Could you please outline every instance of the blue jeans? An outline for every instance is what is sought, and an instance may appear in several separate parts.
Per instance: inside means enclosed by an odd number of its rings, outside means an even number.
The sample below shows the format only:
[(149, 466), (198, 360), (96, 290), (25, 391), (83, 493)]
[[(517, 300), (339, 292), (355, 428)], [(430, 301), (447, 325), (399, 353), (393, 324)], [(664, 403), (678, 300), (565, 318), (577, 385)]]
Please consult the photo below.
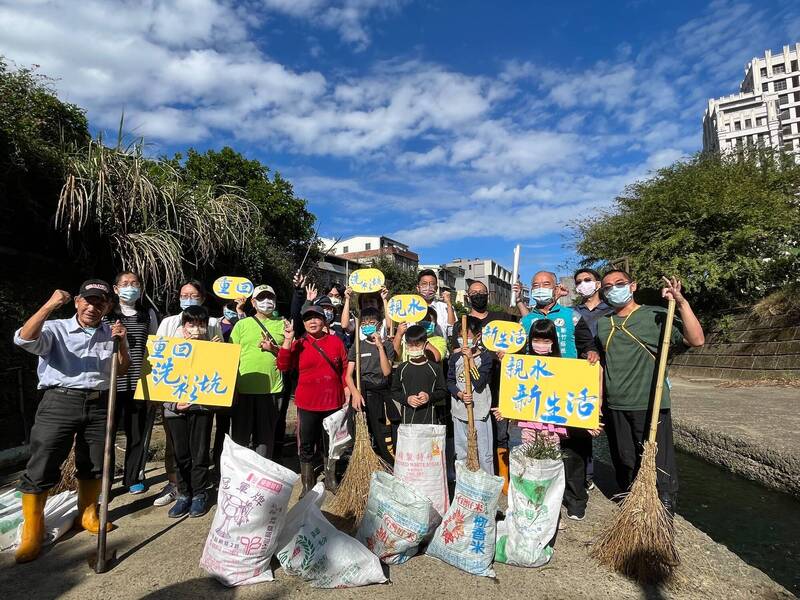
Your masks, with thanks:
[[(474, 423), (477, 432), (478, 452), (479, 463), (481, 468), (490, 475), (494, 475), (493, 438), (491, 418), (488, 416), (482, 420), (475, 419)], [(460, 420), (453, 415), (455, 452), (457, 460), (467, 461), (467, 422)]]

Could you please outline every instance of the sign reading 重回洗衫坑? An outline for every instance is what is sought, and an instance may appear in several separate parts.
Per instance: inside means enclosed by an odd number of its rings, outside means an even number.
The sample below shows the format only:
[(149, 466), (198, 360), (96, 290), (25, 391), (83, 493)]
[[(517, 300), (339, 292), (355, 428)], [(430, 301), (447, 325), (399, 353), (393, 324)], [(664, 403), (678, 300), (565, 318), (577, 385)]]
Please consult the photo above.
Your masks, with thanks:
[(384, 274), (380, 270), (373, 268), (366, 268), (353, 271), (349, 277), (349, 285), (356, 293), (369, 293), (379, 291), (384, 284), (385, 280)]
[(483, 329), (481, 338), (485, 347), (491, 351), (497, 352), (516, 353), (524, 347), (527, 339), (527, 334), (523, 326), (519, 323), (511, 321), (495, 320), (486, 324)]
[(402, 294), (394, 296), (389, 300), (388, 307), (388, 315), (391, 320), (398, 323), (415, 323), (423, 320), (427, 313), (428, 309), (428, 305), (421, 296), (413, 294)]
[(556, 426), (595, 429), (599, 426), (601, 387), (601, 369), (599, 364), (591, 365), (586, 360), (529, 355), (505, 355), (502, 360), (499, 403), (500, 413), (505, 418), (551, 424)]
[(240, 345), (151, 335), (148, 339), (146, 360), (134, 395), (135, 399), (164, 402), (182, 402), (212, 406), (231, 407), (237, 377), (240, 352)]
[(245, 278), (241, 277), (227, 276), (223, 276), (214, 281), (212, 288), (215, 295), (220, 298), (225, 299), (237, 299), (243, 297), (247, 298), (251, 295), (254, 289), (252, 282)]

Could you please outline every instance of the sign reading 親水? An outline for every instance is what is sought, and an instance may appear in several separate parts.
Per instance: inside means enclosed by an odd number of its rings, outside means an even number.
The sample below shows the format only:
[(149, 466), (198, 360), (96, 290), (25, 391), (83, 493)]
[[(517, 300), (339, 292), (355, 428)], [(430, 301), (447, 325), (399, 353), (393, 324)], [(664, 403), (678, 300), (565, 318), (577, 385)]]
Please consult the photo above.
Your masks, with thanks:
[(600, 364), (590, 365), (587, 360), (528, 355), (509, 355), (502, 358), (499, 404), (500, 412), (503, 417), (516, 420), (540, 422), (557, 426), (596, 429), (599, 425), (601, 378)]
[(240, 345), (150, 335), (147, 342), (147, 354), (137, 386), (134, 398), (162, 402), (184, 402), (203, 405), (231, 407), (237, 377), (240, 351)]
[(253, 283), (244, 277), (223, 276), (214, 281), (213, 286), (213, 291), (216, 296), (223, 299), (237, 299), (243, 297), (249, 297), (252, 293), (254, 289)]
[(389, 300), (388, 307), (388, 315), (392, 321), (399, 323), (415, 323), (421, 321), (427, 313), (428, 309), (428, 305), (421, 296), (413, 294), (401, 294), (393, 297)]
[(385, 279), (384, 275), (380, 270), (373, 268), (367, 268), (354, 271), (350, 274), (349, 281), (349, 285), (356, 293), (369, 293), (379, 291), (384, 284)]
[(496, 352), (515, 353), (523, 348), (527, 339), (527, 334), (522, 324), (511, 321), (495, 320), (486, 324), (482, 331), (482, 341), (484, 345), (488, 350)]

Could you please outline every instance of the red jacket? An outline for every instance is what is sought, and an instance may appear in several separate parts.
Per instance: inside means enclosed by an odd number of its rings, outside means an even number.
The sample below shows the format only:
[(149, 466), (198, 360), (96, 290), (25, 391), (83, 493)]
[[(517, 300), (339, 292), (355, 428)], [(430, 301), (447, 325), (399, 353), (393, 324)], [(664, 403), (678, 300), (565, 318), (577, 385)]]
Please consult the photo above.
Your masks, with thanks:
[[(297, 369), (299, 373), (297, 387), (295, 393), (295, 403), (298, 409), (313, 411), (324, 411), (335, 410), (341, 407), (345, 402), (344, 389), (346, 385), (346, 368), (348, 363), (346, 350), (344, 344), (337, 336), (326, 334), (316, 340), (308, 335), (294, 341), (290, 349), (280, 348), (277, 358), (277, 368), (282, 371)], [(336, 368), (336, 372), (311, 343), (312, 339), (320, 347)]]

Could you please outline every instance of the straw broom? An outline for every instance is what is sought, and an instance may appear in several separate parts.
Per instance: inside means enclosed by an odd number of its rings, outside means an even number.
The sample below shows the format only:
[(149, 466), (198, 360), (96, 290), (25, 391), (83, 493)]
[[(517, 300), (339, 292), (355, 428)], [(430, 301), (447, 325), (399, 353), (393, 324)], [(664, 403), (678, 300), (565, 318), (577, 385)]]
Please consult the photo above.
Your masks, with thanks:
[[(480, 466), (478, 456), (478, 451), (477, 434), (474, 422), (474, 417), (473, 404), (471, 403), (466, 405), (468, 422), (467, 441), (467, 457), (466, 466), (469, 470), (474, 472), (479, 470)], [(465, 378), (465, 392), (472, 393), (471, 374), (471, 359), (463, 354), (463, 350), (467, 345), (467, 315), (462, 315), (461, 331), (463, 343), (462, 352), (464, 363), (463, 369)]]
[(670, 515), (659, 499), (656, 482), (657, 477), (656, 458), (657, 451), (656, 434), (675, 309), (675, 300), (670, 298), (660, 353), (648, 440), (644, 444), (641, 466), (628, 494), (624, 498), (613, 521), (594, 543), (591, 555), (601, 563), (642, 583), (656, 583), (670, 577), (679, 563), (679, 557), (674, 540), (674, 530)]
[[(390, 472), (390, 466), (378, 456), (373, 450), (363, 406), (361, 411), (357, 412), (355, 416), (355, 437), (353, 449), (349, 463), (335, 496), (330, 505), (330, 511), (346, 519), (354, 519), (354, 528), (358, 526), (364, 514), (368, 497), (372, 473), (379, 471)], [(356, 318), (355, 348), (356, 362), (356, 387), (361, 393), (360, 356), (360, 318)]]
[(58, 483), (50, 492), (51, 495), (55, 495), (64, 491), (73, 491), (77, 489), (77, 481), (75, 475), (76, 471), (75, 460), (75, 454), (74, 443), (67, 458), (61, 466), (61, 477)]

